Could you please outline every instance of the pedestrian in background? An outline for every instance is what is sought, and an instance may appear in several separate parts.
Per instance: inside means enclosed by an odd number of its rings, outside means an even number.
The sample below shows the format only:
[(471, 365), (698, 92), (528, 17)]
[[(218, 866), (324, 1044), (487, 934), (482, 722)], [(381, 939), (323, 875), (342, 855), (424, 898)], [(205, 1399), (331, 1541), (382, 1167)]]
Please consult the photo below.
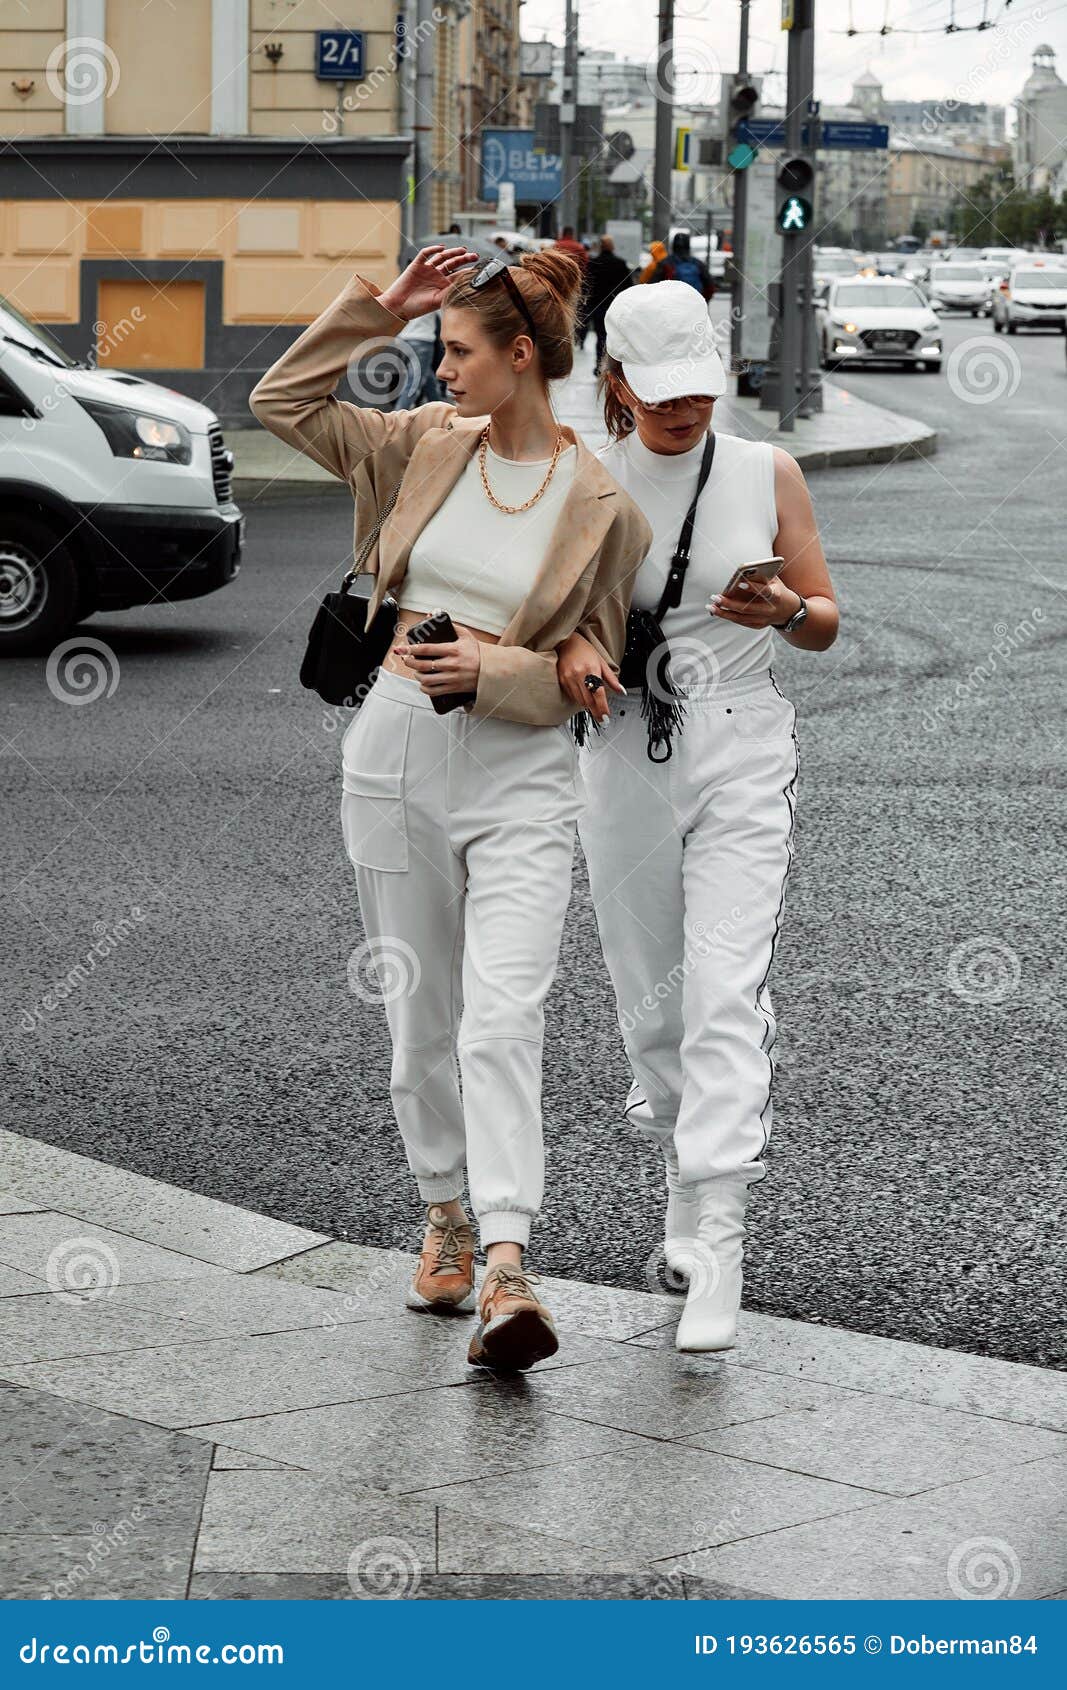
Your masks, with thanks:
[(587, 268), (585, 290), (585, 313), (594, 330), (596, 367), (598, 372), (605, 350), (605, 315), (614, 298), (631, 284), (633, 276), (628, 265), (616, 254), (613, 238), (606, 234), (600, 238), (598, 251), (590, 260)]
[[(690, 1280), (676, 1341), (679, 1350), (718, 1351), (734, 1345), (742, 1286), (742, 1245), (749, 1186), (765, 1176), (763, 1156), (771, 1128), (776, 1025), (768, 987), (792, 855), (797, 761), (794, 707), (777, 688), (771, 667), (780, 640), (804, 653), (827, 650), (837, 635), (838, 611), (803, 474), (793, 458), (778, 447), (711, 430), (713, 403), (728, 385), (705, 305), (690, 286), (670, 279), (662, 286), (625, 292), (607, 312), (607, 365), (601, 379), (610, 444), (600, 458), (652, 524), (653, 543), (637, 577), (632, 603), (657, 643), (645, 667), (646, 685), (628, 692), (580, 632), (559, 648), (560, 683), (599, 725), (581, 754), (588, 803), (579, 827), (599, 931), (634, 1080), (623, 1114), (663, 1153), (667, 1194), (665, 1254), (669, 1266)], [(665, 723), (652, 706), (681, 692), (681, 711)], [(740, 566), (762, 564), (758, 581), (736, 577)], [(679, 571), (680, 541), (688, 529), (687, 562)]]
[(585, 305), (585, 281), (590, 254), (584, 244), (576, 239), (574, 227), (568, 225), (563, 228), (561, 236), (555, 241), (553, 250), (565, 253), (577, 262), (582, 276), (583, 288), (578, 304), (574, 332), (575, 342), (580, 348), (584, 346), (588, 328), (588, 320)]
[(680, 230), (672, 239), (670, 253), (659, 243), (653, 243), (652, 254), (655, 261), (657, 245), (661, 248), (662, 257), (642, 274), (642, 281), (657, 282), (668, 280), (677, 280), (694, 288), (706, 301), (710, 301), (714, 293), (714, 284), (706, 265), (692, 254), (689, 233)]
[(660, 272), (667, 260), (667, 247), (662, 241), (654, 240), (650, 247), (650, 262), (641, 270), (638, 280), (642, 285), (666, 278)]
[(406, 323), (396, 338), (403, 343), (405, 365), (404, 374), (394, 407), (397, 411), (412, 409), (424, 403), (434, 401), (441, 397), (435, 371), (438, 359), (435, 355), (439, 344), (439, 314), (433, 310)]

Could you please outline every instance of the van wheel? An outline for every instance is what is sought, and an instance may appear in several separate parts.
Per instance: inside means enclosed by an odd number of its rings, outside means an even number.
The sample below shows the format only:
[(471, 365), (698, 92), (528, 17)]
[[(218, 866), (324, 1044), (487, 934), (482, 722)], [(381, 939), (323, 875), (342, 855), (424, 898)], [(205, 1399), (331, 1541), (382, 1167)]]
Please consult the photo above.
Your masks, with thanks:
[(78, 605), (78, 575), (71, 553), (51, 528), (35, 519), (18, 514), (0, 519), (0, 655), (34, 651), (56, 640), (74, 623)]

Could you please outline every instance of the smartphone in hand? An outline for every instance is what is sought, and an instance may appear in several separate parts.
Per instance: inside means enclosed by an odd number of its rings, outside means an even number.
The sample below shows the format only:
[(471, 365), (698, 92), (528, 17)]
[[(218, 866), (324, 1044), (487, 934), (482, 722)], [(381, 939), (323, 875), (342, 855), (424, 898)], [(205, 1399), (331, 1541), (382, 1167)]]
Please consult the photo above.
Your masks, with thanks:
[(775, 556), (770, 558), (745, 564), (738, 567), (723, 590), (723, 595), (732, 595), (737, 589), (741, 582), (747, 582), (756, 587), (776, 578), (785, 566), (784, 558)]
[[(439, 610), (407, 630), (407, 641), (412, 644), (451, 643), (458, 639), (455, 627), (447, 611)], [(432, 706), (438, 714), (447, 713), (475, 700), (477, 693), (452, 693), (441, 695), (431, 695)]]

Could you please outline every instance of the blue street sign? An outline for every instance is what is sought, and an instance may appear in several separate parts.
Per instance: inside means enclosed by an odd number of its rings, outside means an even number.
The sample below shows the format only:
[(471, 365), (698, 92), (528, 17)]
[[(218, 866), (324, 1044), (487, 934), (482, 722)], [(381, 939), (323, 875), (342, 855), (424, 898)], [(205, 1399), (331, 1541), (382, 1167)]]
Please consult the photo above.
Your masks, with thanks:
[(500, 182), (510, 182), (514, 185), (516, 201), (524, 203), (547, 202), (558, 198), (561, 192), (561, 161), (558, 155), (534, 151), (534, 129), (487, 129), (482, 132), (481, 167), (481, 196), (485, 201), (496, 202)]
[[(819, 149), (879, 149), (888, 147), (889, 126), (873, 123), (830, 120), (821, 123)], [(784, 147), (786, 143), (784, 124), (778, 119), (752, 119), (738, 124), (735, 132), (737, 139), (755, 146)], [(801, 146), (807, 147), (809, 134), (807, 124), (803, 129)]]
[(835, 149), (849, 148), (870, 149), (883, 149), (888, 146), (889, 130), (887, 125), (857, 121), (846, 121), (826, 120), (821, 124), (820, 148)]
[(365, 76), (364, 59), (364, 31), (324, 30), (316, 32), (316, 79), (362, 80)]
[(735, 133), (738, 140), (754, 146), (785, 146), (785, 131), (782, 122), (772, 119), (748, 119), (737, 124)]

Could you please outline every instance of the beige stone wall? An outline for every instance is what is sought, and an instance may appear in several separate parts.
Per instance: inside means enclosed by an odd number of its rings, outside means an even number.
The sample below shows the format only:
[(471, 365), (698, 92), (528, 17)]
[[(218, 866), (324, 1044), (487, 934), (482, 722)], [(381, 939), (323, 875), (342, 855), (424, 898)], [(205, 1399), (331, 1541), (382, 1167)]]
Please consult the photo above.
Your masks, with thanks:
[(176, 6), (154, 4), (145, 9), (144, 0), (106, 0), (106, 40), (114, 59), (109, 63), (104, 126), (109, 134), (205, 134), (211, 132), (212, 72), (211, 35), (211, 0), (183, 0)]
[[(50, 54), (61, 47), (65, 37), (65, 0), (34, 0), (28, 5), (22, 0), (0, 0), (0, 136), (62, 134), (65, 128), (64, 107), (57, 90), (49, 87), (46, 72)], [(32, 83), (33, 87), (24, 93), (17, 92), (12, 83)]]
[[(397, 85), (393, 65), (396, 8), (392, 0), (364, 0), (347, 14), (331, 0), (253, 0), (251, 15), (250, 71), (251, 77), (249, 126), (251, 134), (318, 136), (325, 134), (381, 135), (398, 133)], [(360, 28), (365, 34), (366, 80), (362, 83), (346, 83), (341, 128), (337, 129), (337, 87), (315, 78), (315, 31), (340, 27)], [(280, 43), (284, 52), (275, 67), (264, 50), (269, 43)]]
[(10, 296), (27, 315), (44, 322), (77, 322), (80, 259), (114, 256), (148, 260), (215, 259), (224, 261), (223, 320), (228, 323), (309, 323), (337, 294), (354, 269), (383, 287), (395, 274), (399, 235), (399, 208), (394, 202), (349, 200), (311, 202), (214, 200), (73, 202), (51, 200), (0, 202), (0, 293)]
[[(249, 81), (249, 133), (256, 135), (382, 135), (399, 133), (394, 57), (395, 0), (361, 0), (354, 17), (339, 17), (335, 0), (252, 0), (246, 68)], [(211, 133), (211, 0), (159, 0), (146, 8), (143, 0), (107, 0), (107, 45), (113, 57), (108, 70), (105, 123), (110, 134)], [(63, 134), (67, 128), (63, 86), (48, 70), (49, 55), (62, 47), (66, 34), (66, 0), (0, 0), (0, 136)], [(336, 85), (315, 78), (315, 31), (346, 26), (350, 23), (366, 33), (366, 79), (345, 84), (342, 123), (338, 129)], [(264, 49), (269, 44), (281, 44), (282, 58), (274, 65)], [(34, 84), (27, 92), (17, 92), (12, 82)]]

